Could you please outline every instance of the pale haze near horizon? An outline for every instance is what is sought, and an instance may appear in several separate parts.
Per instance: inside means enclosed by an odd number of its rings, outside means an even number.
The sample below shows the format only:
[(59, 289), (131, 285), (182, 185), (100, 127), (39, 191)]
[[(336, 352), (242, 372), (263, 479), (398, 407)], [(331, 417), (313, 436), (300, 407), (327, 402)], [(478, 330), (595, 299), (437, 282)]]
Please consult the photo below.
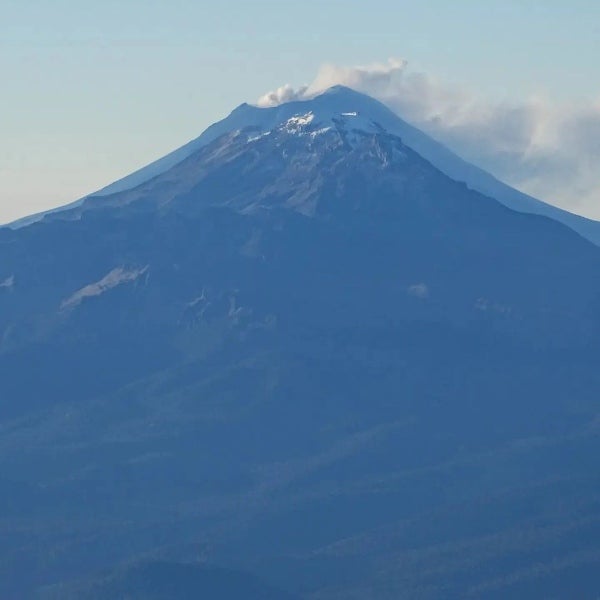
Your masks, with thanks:
[[(440, 89), (466, 90), (485, 103), (517, 106), (534, 98), (553, 105), (554, 113), (573, 111), (577, 114), (543, 150), (542, 159), (551, 151), (560, 151), (563, 135), (574, 160), (584, 154), (588, 163), (586, 189), (566, 180), (555, 203), (574, 211), (599, 219), (600, 208), (594, 185), (596, 146), (585, 136), (599, 123), (600, 91), (596, 60), (600, 53), (600, 4), (578, 0), (568, 3), (523, 1), (450, 3), (435, 0), (422, 7), (411, 2), (374, 1), (369, 3), (308, 0), (292, 6), (281, 2), (221, 3), (207, 8), (191, 1), (155, 2), (134, 1), (93, 3), (58, 0), (52, 3), (35, 0), (17, 2), (0, 0), (0, 69), (4, 77), (0, 116), (0, 223), (70, 202), (114, 181), (188, 141), (243, 101), (253, 101), (268, 91), (288, 82), (296, 87), (313, 81), (321, 64), (368, 65), (397, 55), (408, 59), (411, 69), (434, 78)], [(477, 150), (465, 142), (465, 135), (473, 136), (473, 122), (466, 135), (450, 118), (452, 129), (429, 131), (464, 154)], [(510, 179), (512, 165), (499, 165), (495, 174)], [(538, 191), (528, 179), (521, 178), (526, 191)], [(548, 165), (537, 158), (540, 179)], [(494, 156), (484, 166), (494, 172)]]

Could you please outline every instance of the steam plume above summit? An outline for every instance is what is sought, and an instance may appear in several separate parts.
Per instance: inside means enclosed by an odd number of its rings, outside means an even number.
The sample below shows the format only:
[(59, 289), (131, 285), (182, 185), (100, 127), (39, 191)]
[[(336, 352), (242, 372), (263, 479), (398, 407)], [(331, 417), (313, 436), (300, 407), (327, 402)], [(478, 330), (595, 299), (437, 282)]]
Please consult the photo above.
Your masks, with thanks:
[(578, 105), (562, 105), (543, 96), (528, 98), (519, 103), (481, 97), (475, 91), (451, 84), (427, 73), (411, 70), (405, 59), (391, 58), (385, 63), (375, 63), (364, 66), (346, 66), (323, 64), (312, 83), (296, 88), (287, 84), (262, 96), (257, 103), (261, 106), (273, 106), (296, 99), (309, 98), (334, 85), (342, 84), (364, 92), (381, 100), (400, 115), (439, 140), (465, 158), (490, 171), (506, 182), (530, 194), (567, 209), (596, 219), (600, 218), (600, 102)]

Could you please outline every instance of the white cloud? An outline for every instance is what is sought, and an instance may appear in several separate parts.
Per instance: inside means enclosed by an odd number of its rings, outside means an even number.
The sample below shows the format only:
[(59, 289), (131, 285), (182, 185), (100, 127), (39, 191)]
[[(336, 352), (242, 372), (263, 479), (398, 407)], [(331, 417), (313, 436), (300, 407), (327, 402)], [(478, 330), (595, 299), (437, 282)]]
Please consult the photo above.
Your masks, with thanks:
[(348, 67), (329, 64), (322, 66), (313, 82), (295, 91), (289, 84), (261, 98), (261, 105), (274, 105), (290, 100), (310, 97), (336, 84), (342, 84), (377, 97), (405, 119), (428, 133), (468, 160), (482, 167), (508, 183), (543, 200), (594, 218), (600, 218), (600, 103), (576, 106), (559, 104), (544, 98), (530, 98), (512, 102), (491, 100), (480, 96), (474, 91), (444, 82), (428, 74), (409, 70), (406, 60), (390, 59), (387, 63)]
[(290, 84), (286, 84), (264, 95), (257, 101), (257, 105), (263, 107), (277, 106), (277, 105), (288, 102), (301, 99), (306, 97), (307, 85), (295, 90)]
[(344, 67), (331, 64), (326, 64), (321, 67), (315, 79), (307, 88), (307, 94), (316, 94), (334, 85), (341, 84), (362, 91), (367, 91), (372, 95), (379, 95), (386, 92), (395, 80), (396, 76), (402, 75), (407, 66), (407, 62), (403, 59), (395, 58), (390, 58), (387, 63), (375, 63), (365, 66)]

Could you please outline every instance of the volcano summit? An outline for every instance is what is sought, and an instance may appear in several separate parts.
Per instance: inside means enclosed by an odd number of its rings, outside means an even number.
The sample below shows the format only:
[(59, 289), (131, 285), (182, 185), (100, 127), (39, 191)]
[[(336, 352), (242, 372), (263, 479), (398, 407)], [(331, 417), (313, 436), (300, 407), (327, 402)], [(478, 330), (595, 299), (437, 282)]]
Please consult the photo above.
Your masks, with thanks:
[(0, 593), (7, 597), (107, 598), (138, 593), (137, 572), (189, 577), (192, 593), (234, 598), (205, 585), (238, 582), (270, 597), (339, 598), (485, 598), (588, 597), (599, 589), (600, 480), (598, 337), (600, 317), (598, 226), (519, 193), (463, 161), (367, 96), (338, 86), (310, 100), (263, 109), (243, 104), (182, 149), (72, 205), (0, 229), (0, 480), (1, 530)]

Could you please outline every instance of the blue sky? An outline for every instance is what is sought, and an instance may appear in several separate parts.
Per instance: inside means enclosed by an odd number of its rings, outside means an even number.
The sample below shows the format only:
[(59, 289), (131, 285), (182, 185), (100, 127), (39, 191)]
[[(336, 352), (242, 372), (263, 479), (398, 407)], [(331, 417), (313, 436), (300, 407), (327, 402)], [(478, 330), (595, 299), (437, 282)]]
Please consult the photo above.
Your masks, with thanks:
[[(426, 3), (383, 0), (358, 1), (306, 0), (294, 4), (269, 0), (204, 3), (189, 0), (153, 1), (0, 0), (0, 70), (5, 80), (0, 97), (0, 222), (73, 200), (149, 162), (191, 138), (242, 101), (253, 101), (265, 92), (287, 82), (296, 85), (311, 82), (323, 62), (344, 65), (370, 64), (396, 55), (407, 59), (412, 70), (493, 102), (518, 103), (533, 96), (547, 98), (558, 106), (598, 107), (600, 93), (597, 60), (600, 55), (600, 3), (585, 0), (557, 1), (430, 1)], [(591, 204), (578, 212), (594, 212)]]

